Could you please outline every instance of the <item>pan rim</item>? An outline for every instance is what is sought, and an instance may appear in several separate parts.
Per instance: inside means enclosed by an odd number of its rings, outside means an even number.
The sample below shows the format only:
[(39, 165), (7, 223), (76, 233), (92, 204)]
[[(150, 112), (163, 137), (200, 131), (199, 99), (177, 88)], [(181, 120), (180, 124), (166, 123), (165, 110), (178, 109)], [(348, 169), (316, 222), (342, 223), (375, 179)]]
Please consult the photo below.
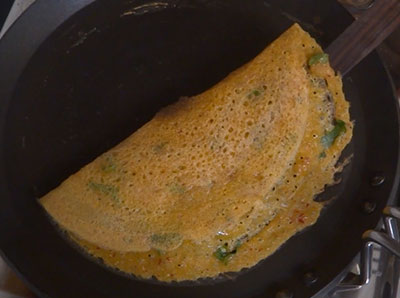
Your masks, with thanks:
[[(0, 40), (0, 66), (4, 67), (5, 64), (8, 69), (15, 69), (9, 72), (10, 76), (7, 79), (8, 82), (0, 85), (8, 87), (0, 89), (0, 98), (2, 98), (2, 106), (0, 110), (0, 142), (3, 143), (4, 133), (4, 127), (7, 113), (15, 86), (24, 69), (31, 58), (45, 40), (62, 24), (76, 13), (97, 0), (63, 0), (55, 1), (37, 0), (28, 7), (8, 29), (4, 34)], [(49, 297), (46, 291), (32, 281), (30, 276), (24, 275), (14, 262), (9, 259), (5, 251), (0, 246), (0, 255), (6, 263), (15, 273), (34, 293), (40, 297)], [(57, 16), (53, 15), (49, 18), (47, 23), (42, 25), (44, 29), (38, 34), (29, 35), (35, 31), (29, 29), (30, 27), (29, 23), (33, 23), (40, 24), (39, 18), (42, 12), (48, 10), (55, 11), (48, 6), (61, 6), (65, 9), (56, 9), (59, 13)], [(14, 56), (18, 52), (26, 52), (22, 56), (26, 59), (8, 59), (8, 48), (13, 49)], [(0, 175), (1, 187), (4, 188), (4, 183), (5, 179), (4, 170), (0, 170)], [(0, 146), (0, 155), (4, 156), (4, 146)], [(18, 65), (10, 65), (12, 61), (17, 61)], [(24, 44), (23, 48), (17, 46), (20, 42)], [(4, 161), (0, 161), (1, 165)], [(42, 22), (45, 19), (41, 18)]]

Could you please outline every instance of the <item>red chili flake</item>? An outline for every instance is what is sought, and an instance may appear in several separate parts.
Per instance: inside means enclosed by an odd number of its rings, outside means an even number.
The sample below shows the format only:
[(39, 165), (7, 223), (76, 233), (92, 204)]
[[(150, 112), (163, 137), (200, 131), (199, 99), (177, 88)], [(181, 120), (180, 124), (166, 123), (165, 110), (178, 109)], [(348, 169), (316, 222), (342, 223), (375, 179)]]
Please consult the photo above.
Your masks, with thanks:
[(304, 213), (300, 213), (298, 217), (298, 222), (301, 223), (305, 223), (305, 217)]
[(159, 266), (162, 262), (162, 259), (160, 259), (162, 258), (158, 259), (158, 264)]

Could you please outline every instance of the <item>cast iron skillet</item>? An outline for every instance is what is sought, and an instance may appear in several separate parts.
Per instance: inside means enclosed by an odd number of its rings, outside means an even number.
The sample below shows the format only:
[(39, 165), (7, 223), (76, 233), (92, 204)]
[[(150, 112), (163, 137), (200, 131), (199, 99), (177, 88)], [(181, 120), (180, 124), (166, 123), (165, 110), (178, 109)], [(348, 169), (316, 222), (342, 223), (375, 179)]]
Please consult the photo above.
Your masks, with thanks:
[[(252, 58), (296, 20), (325, 47), (351, 23), (352, 19), (336, 1), (304, 0), (279, 1), (243, 0), (132, 1), (100, 0), (39, 0), (20, 19), (0, 42), (0, 197), (0, 246), (2, 255), (39, 296), (62, 297), (272, 297), (281, 289), (290, 289), (296, 297), (308, 297), (316, 293), (340, 273), (361, 248), (361, 235), (366, 230), (377, 226), (383, 206), (393, 204), (397, 194), (399, 138), (399, 123), (398, 108), (387, 73), (375, 52), (344, 77), (344, 89), (351, 106), (351, 116), (355, 123), (354, 137), (345, 154), (354, 153), (354, 158), (342, 175), (343, 182), (331, 191), (336, 197), (323, 212), (315, 225), (290, 239), (276, 253), (253, 268), (232, 277), (169, 284), (139, 279), (108, 268), (87, 256), (69, 242), (52, 224), (37, 202), (39, 198), (85, 164), (129, 135), (147, 121), (162, 107), (174, 101), (180, 96), (197, 94), (215, 84), (230, 72)], [(373, 188), (369, 181), (377, 172), (386, 177), (385, 184)], [(312, 285), (304, 283), (303, 275), (311, 270), (319, 278)], [(370, 214), (363, 212), (362, 206), (366, 200), (376, 204), (376, 210)]]

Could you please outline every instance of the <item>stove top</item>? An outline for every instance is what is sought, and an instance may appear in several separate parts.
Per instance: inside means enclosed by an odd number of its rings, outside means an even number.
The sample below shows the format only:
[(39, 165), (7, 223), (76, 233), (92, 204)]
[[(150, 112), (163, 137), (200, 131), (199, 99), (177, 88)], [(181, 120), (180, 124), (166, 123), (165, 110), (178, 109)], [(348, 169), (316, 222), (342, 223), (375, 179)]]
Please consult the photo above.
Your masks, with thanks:
[[(400, 276), (400, 260), (387, 250), (378, 244), (370, 243), (365, 247), (363, 252), (358, 256), (342, 275), (338, 276), (337, 280), (331, 281), (333, 285), (313, 298), (320, 298), (324, 297), (331, 298), (374, 298), (378, 297), (387, 298), (391, 298), (400, 297), (400, 290), (397, 286)], [(392, 34), (378, 50), (392, 76), (397, 91), (397, 95), (400, 101), (400, 28)], [(0, 257), (0, 298), (34, 298), (35, 296), (13, 272)], [(0, 32), (0, 38), (25, 9), (26, 9), (36, 0), (15, 0), (3, 27)], [(367, 7), (366, 2), (372, 3), (374, 0), (338, 0), (356, 17)], [(291, 298), (290, 293), (285, 293), (283, 290), (281, 297)], [(356, 9), (353, 5), (360, 5), (363, 9)], [(365, 272), (371, 273), (366, 275)]]

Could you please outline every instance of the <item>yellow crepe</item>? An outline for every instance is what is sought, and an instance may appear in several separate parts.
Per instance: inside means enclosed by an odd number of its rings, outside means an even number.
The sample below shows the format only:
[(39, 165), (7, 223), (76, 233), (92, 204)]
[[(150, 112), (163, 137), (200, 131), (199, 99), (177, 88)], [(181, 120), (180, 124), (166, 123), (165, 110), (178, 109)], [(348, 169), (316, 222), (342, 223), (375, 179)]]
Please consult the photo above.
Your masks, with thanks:
[(161, 111), (150, 121), (120, 144), (86, 166), (40, 200), (43, 206), (62, 228), (66, 229), (74, 239), (92, 254), (103, 259), (107, 264), (144, 277), (154, 276), (162, 280), (180, 280), (211, 276), (252, 266), (270, 254), (297, 231), (315, 222), (322, 206), (312, 200), (325, 186), (333, 183), (333, 175), (342, 168), (335, 166), (342, 150), (351, 139), (352, 127), (348, 112), (349, 106), (343, 96), (341, 80), (319, 54), (323, 51), (310, 36), (295, 24), (250, 62), (234, 72), (212, 88), (197, 96), (185, 98)]

